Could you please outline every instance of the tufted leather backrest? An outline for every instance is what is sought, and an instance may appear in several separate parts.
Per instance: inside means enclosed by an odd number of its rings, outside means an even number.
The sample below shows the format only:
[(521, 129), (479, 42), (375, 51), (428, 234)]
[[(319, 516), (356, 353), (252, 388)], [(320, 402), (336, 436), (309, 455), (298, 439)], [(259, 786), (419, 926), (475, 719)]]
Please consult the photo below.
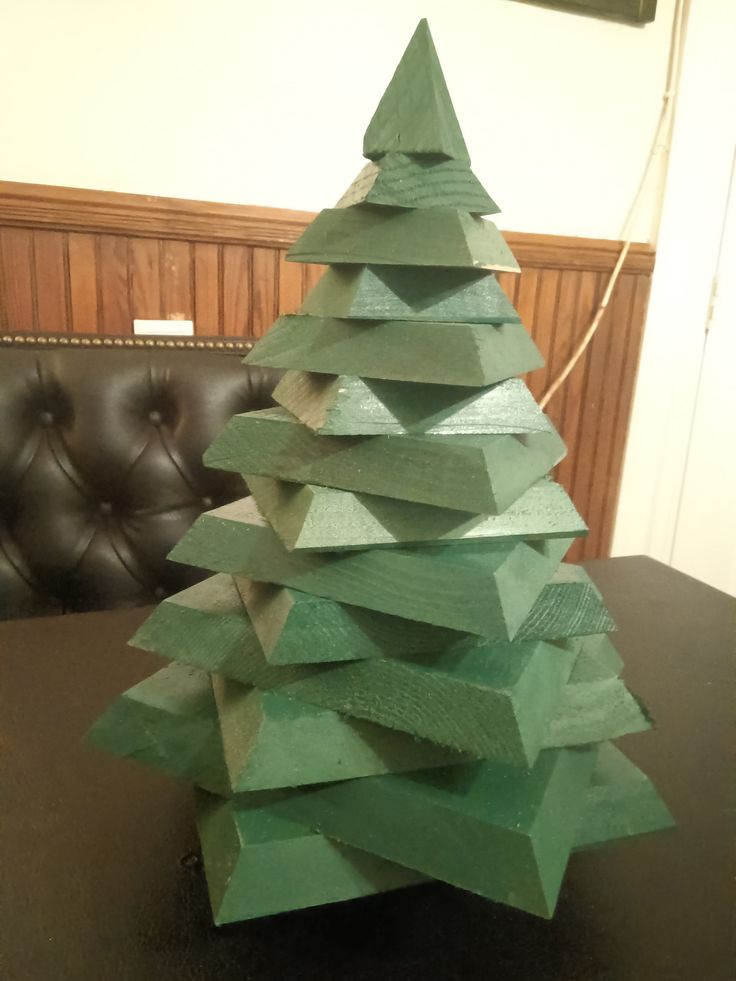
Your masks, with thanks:
[(241, 477), (205, 468), (200, 460), (205, 449), (232, 414), (273, 405), (271, 393), (279, 373), (242, 364), (240, 356), (203, 350), (66, 348), (43, 350), (0, 348), (0, 618), (151, 603), (201, 577), (198, 571), (166, 561), (165, 556), (199, 514), (247, 492)]

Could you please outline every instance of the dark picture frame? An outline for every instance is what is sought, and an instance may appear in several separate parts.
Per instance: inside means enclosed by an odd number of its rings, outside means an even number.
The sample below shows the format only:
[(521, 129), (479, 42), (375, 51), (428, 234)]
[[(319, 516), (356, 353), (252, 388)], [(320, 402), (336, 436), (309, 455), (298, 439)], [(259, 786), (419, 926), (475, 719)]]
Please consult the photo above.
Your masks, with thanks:
[(521, 0), (527, 2), (554, 7), (558, 9), (607, 17), (639, 23), (648, 23), (655, 20), (657, 0)]

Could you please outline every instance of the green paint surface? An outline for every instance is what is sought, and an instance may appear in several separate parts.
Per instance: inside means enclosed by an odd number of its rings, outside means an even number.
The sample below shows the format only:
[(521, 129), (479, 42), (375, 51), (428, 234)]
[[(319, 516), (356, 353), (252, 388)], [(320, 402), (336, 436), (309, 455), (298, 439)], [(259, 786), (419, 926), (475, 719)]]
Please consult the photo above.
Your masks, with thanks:
[(464, 386), (448, 386), (366, 379), (345, 375), (335, 376), (309, 372), (288, 371), (274, 389), (274, 398), (284, 408), (315, 432), (328, 435), (483, 434), (526, 434), (550, 430), (550, 423), (523, 382), (515, 378), (475, 390)]
[[(492, 325), (388, 320), (384, 321), (351, 320), (299, 315), (282, 316), (265, 336), (258, 340), (245, 361), (250, 364), (279, 368), (304, 369), (319, 373), (357, 375), (367, 378), (468, 387), (481, 387), (540, 367), (543, 363), (542, 357), (525, 329), (518, 323)], [(442, 349), (442, 358), (437, 357), (437, 349)]]
[(555, 429), (520, 435), (495, 434), (346, 437), (318, 436), (281, 407), (234, 415), (203, 456), (209, 467), (363, 492), (459, 510), (492, 513), (503, 511), (565, 456), (566, 449)]
[(371, 120), (364, 136), (363, 155), (375, 160), (392, 151), (414, 154), (429, 154), (464, 160), (468, 160), (468, 153), (450, 97), (426, 19), (422, 19), (419, 23)]
[(412, 774), (380, 776), (328, 785), (288, 797), (274, 805), (275, 810), (341, 842), (368, 850), (382, 857), (489, 898), (500, 901), (544, 917), (551, 917), (585, 803), (586, 793), (597, 754), (594, 749), (575, 750), (548, 750), (541, 754), (532, 770), (495, 763), (480, 762)]
[(399, 544), (417, 546), (456, 541), (486, 541), (509, 542), (545, 538), (581, 536), (587, 534), (587, 528), (562, 487), (545, 478), (534, 485), (499, 515), (474, 514), (308, 484), (291, 483), (246, 473), (246, 480), (260, 510), (288, 549), (311, 551), (338, 551), (347, 549), (389, 547)]
[(414, 548), (380, 549), (325, 555), (319, 553), (289, 552), (257, 511), (251, 498), (202, 514), (169, 555), (172, 560), (287, 586), (339, 601), (498, 640), (513, 638), (569, 547), (571, 539), (552, 539), (535, 542), (463, 544)]
[(373, 855), (344, 846), (318, 835), (306, 833), (301, 825), (274, 812), (275, 793), (247, 794), (235, 804), (201, 792), (197, 799), (197, 822), (213, 916), (217, 925), (269, 915), (290, 910), (347, 900), (405, 886), (423, 880), (421, 874), (398, 866)]
[(513, 255), (493, 222), (454, 208), (417, 209), (389, 208), (363, 204), (345, 208), (326, 209), (319, 213), (288, 251), (287, 258), (293, 261), (318, 263), (480, 269), (518, 273), (520, 269)]
[(135, 760), (176, 777), (188, 780), (215, 793), (226, 794), (229, 789), (217, 720), (217, 715), (209, 675), (183, 664), (172, 664), (120, 695), (94, 724), (86, 737), (89, 743), (116, 756)]
[(520, 323), (519, 317), (492, 273), (466, 269), (447, 269), (370, 265), (337, 265), (329, 268), (304, 300), (298, 313), (331, 318), (352, 318), (356, 319), (493, 324)]
[(336, 207), (349, 207), (361, 203), (407, 208), (453, 207), (474, 214), (496, 214), (500, 209), (484, 189), (465, 161), (411, 156), (400, 153), (387, 153), (377, 162), (372, 161), (366, 165), (337, 203)]

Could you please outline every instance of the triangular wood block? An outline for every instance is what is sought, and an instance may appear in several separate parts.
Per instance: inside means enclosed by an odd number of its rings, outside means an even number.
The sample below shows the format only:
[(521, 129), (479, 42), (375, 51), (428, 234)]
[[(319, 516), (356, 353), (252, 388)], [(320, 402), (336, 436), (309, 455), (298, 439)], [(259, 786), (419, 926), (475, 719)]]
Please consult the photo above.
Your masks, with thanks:
[(328, 319), (303, 315), (288, 315), (280, 318), (265, 336), (259, 339), (245, 361), (249, 364), (291, 369), (301, 369), (328, 374), (361, 376), (367, 378), (458, 386), (468, 388), (479, 387), (536, 369), (543, 364), (543, 359), (531, 338), (520, 323), (493, 325)]
[(557, 537), (571, 538), (586, 535), (587, 528), (563, 488), (546, 478), (535, 484), (499, 515), (479, 515), (313, 485), (283, 482), (272, 478), (246, 474), (246, 480), (260, 510), (289, 549), (317, 551), (389, 547), (399, 544), (417, 546), (466, 541), (491, 541), (504, 542)]
[[(546, 643), (478, 645), (445, 654), (423, 654), (412, 657), (348, 662), (326, 666), (273, 667), (262, 656), (250, 658), (253, 684), (264, 690), (273, 689), (282, 695), (421, 738), (478, 758), (507, 760), (522, 765), (531, 765), (539, 753), (579, 651), (580, 640)], [(415, 767), (410, 766), (411, 747), (385, 733), (359, 729), (341, 738), (348, 748), (359, 736), (368, 740), (369, 747), (357, 746), (355, 760), (347, 747), (342, 757), (342, 777), (355, 777), (361, 764), (377, 766), (371, 748), (386, 747), (384, 772), (442, 764), (441, 756), (429, 747), (414, 747)], [(247, 779), (246, 733), (253, 731), (253, 713), (242, 713), (246, 689), (231, 686), (229, 704), (237, 706), (231, 718), (222, 699), (218, 702), (222, 727), (231, 734), (225, 739), (225, 752), (231, 777)], [(338, 778), (324, 775), (327, 761), (335, 768), (335, 734), (322, 747), (314, 744), (314, 765), (305, 761), (301, 783), (315, 783)], [(278, 746), (278, 732), (271, 734)], [(461, 763), (457, 756), (449, 762)]]
[(162, 601), (142, 624), (129, 642), (131, 646), (177, 659), (207, 672), (218, 673), (249, 684), (250, 676), (245, 671), (249, 656), (260, 654), (262, 647), (231, 578), (227, 575), (216, 575), (194, 585)]
[(272, 408), (233, 416), (205, 453), (203, 460), (208, 467), (356, 491), (457, 510), (499, 514), (562, 459), (566, 449), (555, 429), (524, 435), (441, 435), (350, 437), (318, 436), (282, 408)]
[(603, 634), (585, 640), (567, 684), (557, 705), (557, 712), (545, 735), (544, 746), (551, 747), (580, 745), (618, 738), (624, 735), (645, 731), (651, 728), (652, 720), (643, 704), (631, 694), (618, 676), (622, 669), (622, 662), (610, 639)]
[[(213, 675), (214, 703), (210, 689), (210, 676), (179, 662), (163, 669), (122, 695), (91, 732), (90, 740), (117, 755), (132, 758), (220, 793), (280, 788), (463, 763), (472, 758), (499, 759), (530, 766), (542, 747), (581, 744), (648, 728), (646, 719), (622, 708), (621, 695), (612, 709), (613, 685), (626, 691), (617, 679), (589, 682), (565, 685), (575, 663), (596, 640), (587, 638), (579, 655), (580, 641), (469, 647), (450, 654), (403, 659), (350, 662), (330, 667), (273, 667), (259, 654), (243, 655), (243, 671), (258, 689)], [(599, 656), (595, 650), (587, 653), (588, 660)]]
[(289, 552), (257, 510), (251, 497), (202, 514), (169, 555), (171, 560), (291, 587), (347, 603), (498, 640), (512, 639), (572, 542), (568, 539), (554, 539), (531, 543), (481, 544), (368, 550), (327, 556), (317, 553)]
[(133, 759), (177, 777), (185, 779), (216, 793), (225, 794), (230, 790), (217, 723), (217, 714), (209, 675), (188, 666), (172, 664), (120, 695), (94, 724), (87, 736), (87, 742), (118, 757)]
[(647, 776), (628, 759), (623, 753), (610, 743), (604, 743), (599, 746), (596, 764), (586, 798), (585, 809), (576, 835), (575, 848), (594, 847), (616, 840), (638, 836), (675, 827), (671, 814)]
[(562, 563), (557, 569), (553, 580), (542, 593), (518, 631), (515, 639), (520, 640), (542, 639), (556, 637), (603, 634), (616, 629), (616, 624), (604, 604), (599, 591), (581, 567)]
[(520, 271), (518, 264), (502, 236), (493, 222), (453, 208), (415, 209), (391, 208), (369, 205), (357, 205), (349, 208), (326, 209), (320, 212), (288, 251), (287, 258), (292, 261), (332, 264), (370, 264), (377, 265), (479, 269), (516, 273)]
[[(268, 662), (277, 665), (326, 663), (440, 652), (460, 643), (466, 643), (470, 635), (434, 625), (406, 619), (361, 607), (341, 603), (295, 589), (235, 576), (234, 581)], [(213, 630), (211, 643), (217, 643), (216, 634)]]
[[(337, 843), (305, 828), (302, 824), (273, 813), (272, 807), (288, 795), (280, 792), (243, 794), (229, 801), (200, 791), (197, 795), (198, 821), (206, 874), (216, 922), (220, 924), (394, 888), (427, 880), (422, 874)], [(586, 792), (582, 816), (576, 830), (573, 848), (577, 850), (674, 827), (672, 816), (647, 777), (612, 744), (600, 744), (592, 777)]]
[[(300, 591), (236, 577), (235, 581), (267, 659), (273, 664), (290, 664), (358, 660), (366, 658), (399, 657), (448, 650), (467, 643), (468, 635), (337, 602)], [(562, 564), (544, 588), (528, 617), (517, 632), (514, 640), (555, 640), (567, 637), (595, 635), (616, 628), (597, 591), (582, 568)], [(574, 671), (579, 676), (584, 662), (579, 658)], [(598, 680), (596, 675), (579, 680)], [(210, 643), (217, 643), (214, 632)]]
[(489, 387), (474, 390), (459, 386), (433, 385), (386, 381), (343, 375), (335, 376), (303, 371), (288, 371), (273, 392), (274, 399), (313, 431), (327, 435), (484, 434), (523, 434), (550, 430), (550, 423), (521, 379), (513, 378)]
[(373, 116), (364, 136), (363, 154), (370, 159), (377, 159), (389, 152), (438, 155), (468, 161), (468, 153), (444, 78), (427, 22), (424, 18), (419, 23)]
[(306, 297), (299, 312), (321, 317), (358, 319), (493, 324), (520, 323), (520, 318), (492, 273), (474, 270), (445, 268), (441, 269), (386, 266), (355, 266), (348, 265), (329, 268)]
[(273, 812), (273, 805), (279, 798), (279, 792), (247, 793), (230, 802), (200, 791), (197, 796), (197, 823), (214, 922), (219, 925), (297, 909), (352, 899), (406, 886), (425, 879), (421, 874), (386, 861), (368, 853), (349, 848), (306, 830), (302, 824)]
[(331, 837), (488, 898), (509, 904), (544, 917), (552, 916), (567, 861), (586, 802), (586, 794), (597, 755), (595, 749), (547, 750), (541, 754), (531, 772), (521, 767), (483, 762), (404, 775), (388, 775), (327, 785), (287, 797), (273, 806), (275, 811)]
[(450, 207), (481, 215), (496, 214), (500, 209), (482, 186), (465, 161), (422, 157), (412, 157), (399, 153), (390, 153), (382, 157), (380, 161), (368, 163), (338, 202), (335, 207), (348, 207), (362, 203), (394, 207), (419, 208)]
[(252, 791), (305, 785), (393, 772), (403, 772), (465, 762), (468, 756), (361, 719), (347, 718), (330, 709), (275, 691), (262, 691), (214, 676), (212, 680), (219, 716), (219, 728), (232, 792)]

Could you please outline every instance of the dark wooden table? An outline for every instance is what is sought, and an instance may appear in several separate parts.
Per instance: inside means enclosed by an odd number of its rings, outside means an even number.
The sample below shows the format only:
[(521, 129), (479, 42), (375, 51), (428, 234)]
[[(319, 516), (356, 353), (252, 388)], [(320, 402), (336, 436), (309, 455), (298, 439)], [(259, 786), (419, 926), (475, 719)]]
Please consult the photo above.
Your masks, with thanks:
[(0, 900), (0, 975), (7, 981), (279, 981), (499, 979), (503, 981), (724, 981), (733, 979), (732, 753), (734, 745), (733, 656), (736, 645), (736, 600), (645, 558), (626, 558), (588, 564), (619, 624), (618, 646), (626, 662), (628, 683), (646, 700), (659, 722), (656, 731), (619, 742), (654, 779), (678, 820), (678, 831), (573, 856), (554, 921), (546, 922), (437, 883), (396, 893), (217, 929), (212, 927), (187, 788), (127, 761), (117, 761), (82, 745), (83, 733), (112, 698), (159, 666), (158, 658), (128, 648), (125, 642), (148, 611), (140, 609), (0, 624)]

